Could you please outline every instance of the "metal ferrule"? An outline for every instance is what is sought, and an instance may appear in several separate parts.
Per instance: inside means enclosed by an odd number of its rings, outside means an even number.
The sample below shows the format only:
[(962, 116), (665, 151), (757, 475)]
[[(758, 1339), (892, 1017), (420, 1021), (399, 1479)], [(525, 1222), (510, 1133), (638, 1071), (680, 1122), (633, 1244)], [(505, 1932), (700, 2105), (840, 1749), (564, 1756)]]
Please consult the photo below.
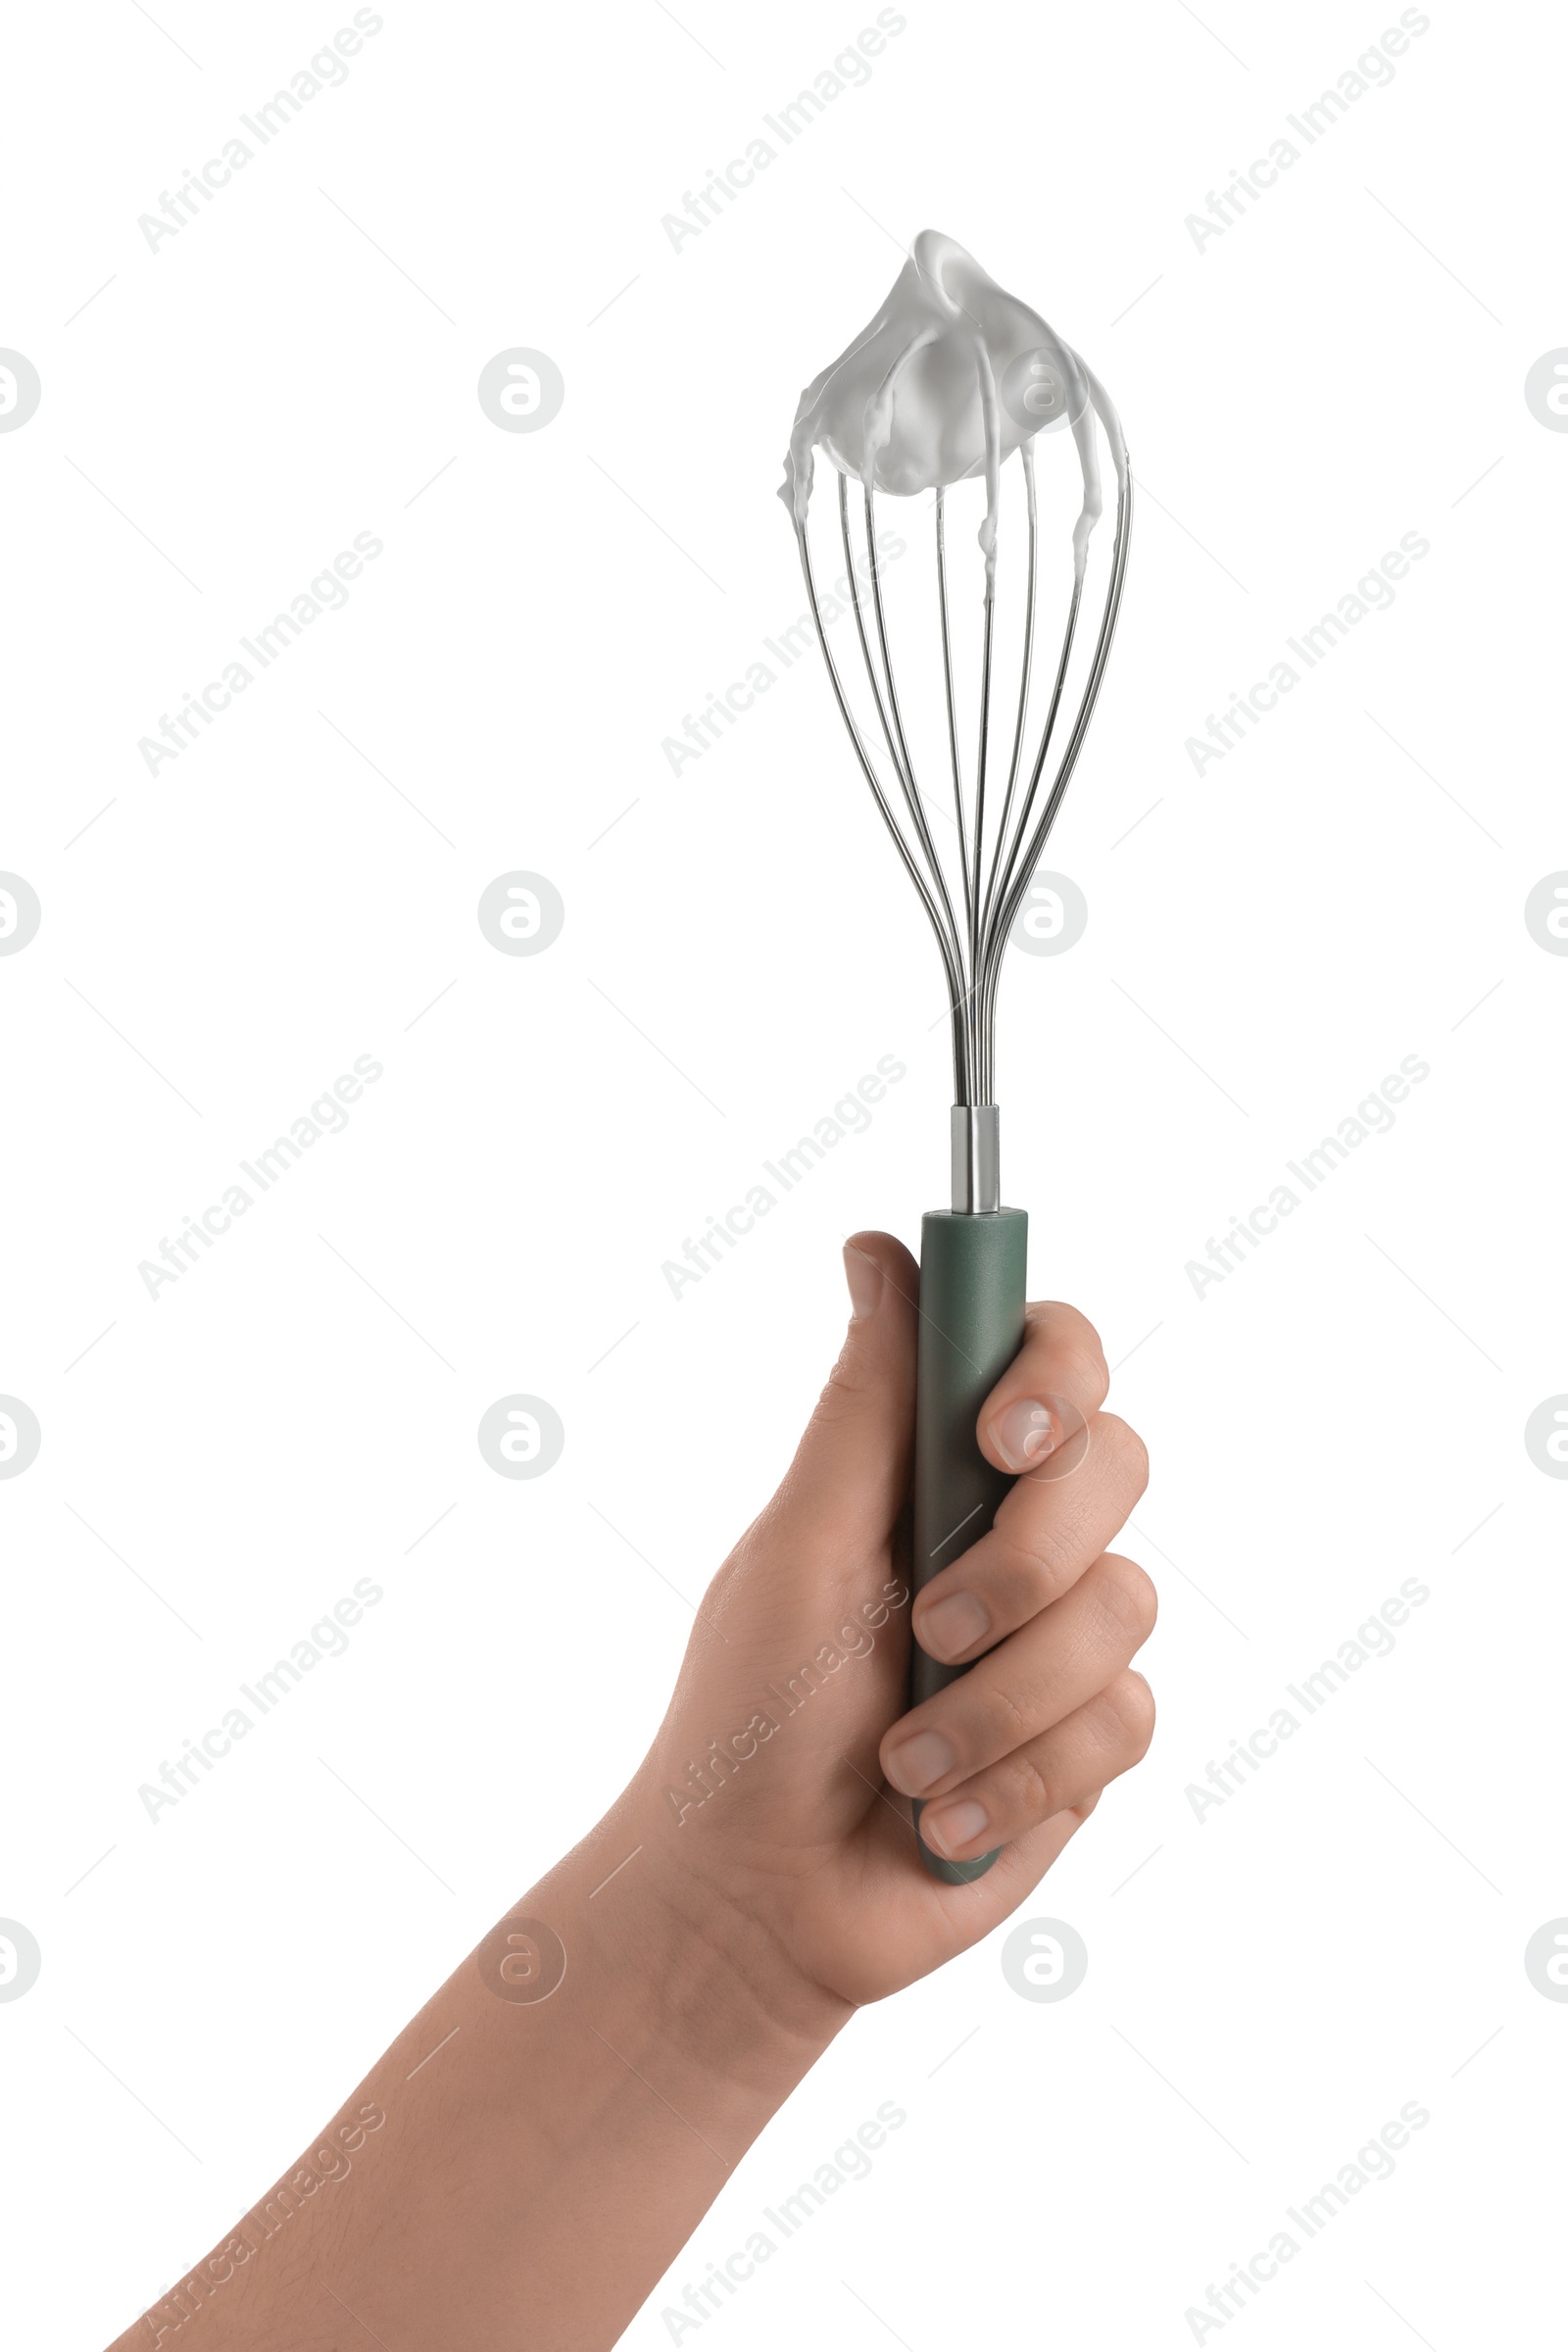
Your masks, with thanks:
[(995, 1213), (1001, 1206), (1000, 1172), (999, 1106), (955, 1104), (951, 1110), (952, 1205), (955, 1212), (965, 1214)]

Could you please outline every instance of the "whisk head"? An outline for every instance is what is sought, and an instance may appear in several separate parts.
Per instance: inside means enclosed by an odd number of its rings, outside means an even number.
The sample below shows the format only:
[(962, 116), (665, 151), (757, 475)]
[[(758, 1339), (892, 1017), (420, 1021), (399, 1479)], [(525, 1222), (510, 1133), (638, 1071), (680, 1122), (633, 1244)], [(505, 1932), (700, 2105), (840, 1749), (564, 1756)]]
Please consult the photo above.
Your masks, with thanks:
[[(955, 1085), (955, 1206), (996, 1206), (995, 1022), (1002, 959), (1083, 747), (1110, 648), (1127, 561), (1133, 492), (1125, 443), (1114, 409), (1092, 370), (1039, 317), (995, 284), (954, 241), (925, 231), (872, 325), (802, 396), (781, 494), (794, 519), (808, 598), (831, 687), (864, 777), (931, 924), (942, 956), (951, 1009)], [(920, 536), (928, 504), (935, 588), (888, 578), (888, 499), (899, 501), (899, 522)], [(811, 541), (827, 530), (838, 542), (827, 572), (853, 614), (854, 654), (841, 665), (830, 643)], [(979, 564), (949, 553), (949, 495), (984, 478)], [(1106, 442), (1117, 490), (1112, 543), (1102, 559), (1100, 437)], [(837, 492), (812, 491), (816, 447), (828, 456)], [(964, 633), (973, 638), (975, 688), (962, 692)], [(959, 600), (957, 576), (979, 570), (979, 597)]]

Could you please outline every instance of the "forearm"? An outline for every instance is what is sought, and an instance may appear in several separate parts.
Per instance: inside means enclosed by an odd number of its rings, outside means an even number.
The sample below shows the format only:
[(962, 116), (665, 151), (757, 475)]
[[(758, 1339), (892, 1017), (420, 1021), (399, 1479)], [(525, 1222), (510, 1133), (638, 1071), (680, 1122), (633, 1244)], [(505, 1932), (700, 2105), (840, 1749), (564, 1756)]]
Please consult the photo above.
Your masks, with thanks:
[(121, 2338), (115, 2352), (177, 2346), (180, 2352), (327, 2352), (344, 2341), (346, 2314), (388, 2341), (462, 2345), (469, 2352), (526, 2341), (560, 2352), (611, 2345), (679, 2250), (746, 2148), (850, 2014), (849, 2005), (798, 1981), (738, 1910), (683, 1873), (658, 1790), (634, 1786), (588, 1839), (522, 1899), (407, 2028), (294, 2171), (251, 2210), (223, 2245)]

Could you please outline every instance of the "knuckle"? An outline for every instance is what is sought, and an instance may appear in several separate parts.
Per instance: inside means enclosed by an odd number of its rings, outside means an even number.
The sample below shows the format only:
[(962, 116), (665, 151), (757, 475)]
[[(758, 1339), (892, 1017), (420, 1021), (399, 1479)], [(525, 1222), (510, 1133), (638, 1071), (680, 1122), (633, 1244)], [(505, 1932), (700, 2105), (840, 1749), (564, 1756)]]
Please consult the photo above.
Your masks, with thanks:
[(1102, 1448), (1108, 1455), (1114, 1474), (1129, 1494), (1129, 1507), (1147, 1491), (1150, 1469), (1148, 1449), (1138, 1433), (1117, 1415), (1102, 1413), (1097, 1416), (1096, 1434)]
[(1157, 1616), (1157, 1595), (1152, 1580), (1138, 1564), (1115, 1553), (1105, 1553), (1096, 1567), (1097, 1596), (1116, 1635), (1131, 1638), (1138, 1646), (1152, 1634)]
[(999, 1683), (987, 1690), (983, 1743), (993, 1754), (1004, 1755), (1018, 1747), (1032, 1736), (1037, 1727), (1030, 1719), (1027, 1701)]
[(1097, 1410), (1102, 1403), (1110, 1387), (1108, 1369), (1095, 1334), (1086, 1326), (1086, 1338), (1069, 1348), (1067, 1360), (1073, 1377), (1068, 1385), (1081, 1395), (1090, 1410)]
[(1116, 1558), (1118, 1568), (1135, 1596), (1143, 1638), (1147, 1639), (1152, 1632), (1157, 1621), (1159, 1604), (1157, 1588), (1148, 1573), (1139, 1563), (1118, 1555), (1108, 1555)]
[(1028, 1337), (1048, 1346), (1056, 1368), (1054, 1379), (1080, 1396), (1089, 1410), (1097, 1408), (1108, 1392), (1109, 1374), (1099, 1332), (1077, 1308), (1060, 1301), (1032, 1302), (1025, 1312)]
[(1116, 1748), (1129, 1753), (1131, 1762), (1139, 1761), (1147, 1752), (1152, 1741), (1156, 1718), (1156, 1706), (1151, 1687), (1143, 1676), (1133, 1672), (1126, 1672), (1116, 1678), (1102, 1695), (1101, 1706), (1113, 1726)]
[(1104, 1365), (1103, 1350), (1099, 1331), (1078, 1308), (1065, 1301), (1051, 1300), (1033, 1302), (1026, 1312), (1031, 1323), (1036, 1321), (1068, 1346), (1080, 1349), (1089, 1360)]
[(1079, 1562), (1071, 1526), (1051, 1521), (1029, 1528), (1027, 1534), (1010, 1527), (1004, 1534), (1000, 1526), (993, 1532), (997, 1544), (997, 1565), (1003, 1578), (1038, 1609), (1057, 1597), (1071, 1581)]
[(855, 1416), (859, 1410), (873, 1384), (852, 1350), (846, 1349), (834, 1365), (820, 1393), (813, 1417), (821, 1424), (830, 1425)]
[(1049, 1819), (1059, 1807), (1059, 1798), (1051, 1782), (1042, 1757), (1026, 1746), (1008, 1758), (1006, 1769), (1006, 1793), (1009, 1812), (1014, 1819), (1035, 1823)]

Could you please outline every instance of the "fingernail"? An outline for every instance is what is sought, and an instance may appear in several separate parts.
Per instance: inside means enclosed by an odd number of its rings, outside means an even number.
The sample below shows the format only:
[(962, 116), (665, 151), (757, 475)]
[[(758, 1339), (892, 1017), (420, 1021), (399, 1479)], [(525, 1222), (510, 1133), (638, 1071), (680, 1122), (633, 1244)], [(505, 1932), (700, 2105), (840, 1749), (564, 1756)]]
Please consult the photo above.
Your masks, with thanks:
[(922, 1614), (915, 1632), (920, 1644), (928, 1655), (942, 1662), (956, 1658), (983, 1638), (990, 1628), (991, 1621), (988, 1610), (974, 1593), (962, 1591), (946, 1596)]
[(920, 1835), (942, 1857), (953, 1859), (959, 1848), (979, 1838), (988, 1828), (989, 1816), (984, 1806), (972, 1799), (946, 1806), (935, 1812), (928, 1810), (921, 1815)]
[(947, 1738), (935, 1731), (917, 1733), (890, 1750), (885, 1767), (889, 1780), (903, 1792), (912, 1796), (920, 1794), (951, 1771), (956, 1761), (955, 1750)]
[(846, 1277), (852, 1302), (852, 1322), (858, 1322), (871, 1315), (880, 1301), (884, 1286), (884, 1276), (880, 1264), (866, 1253), (850, 1245), (843, 1251)]
[(1007, 1469), (1020, 1473), (1042, 1459), (1060, 1442), (1060, 1425), (1049, 1407), (1036, 1399), (1017, 1399), (997, 1416), (991, 1426), (991, 1437)]

